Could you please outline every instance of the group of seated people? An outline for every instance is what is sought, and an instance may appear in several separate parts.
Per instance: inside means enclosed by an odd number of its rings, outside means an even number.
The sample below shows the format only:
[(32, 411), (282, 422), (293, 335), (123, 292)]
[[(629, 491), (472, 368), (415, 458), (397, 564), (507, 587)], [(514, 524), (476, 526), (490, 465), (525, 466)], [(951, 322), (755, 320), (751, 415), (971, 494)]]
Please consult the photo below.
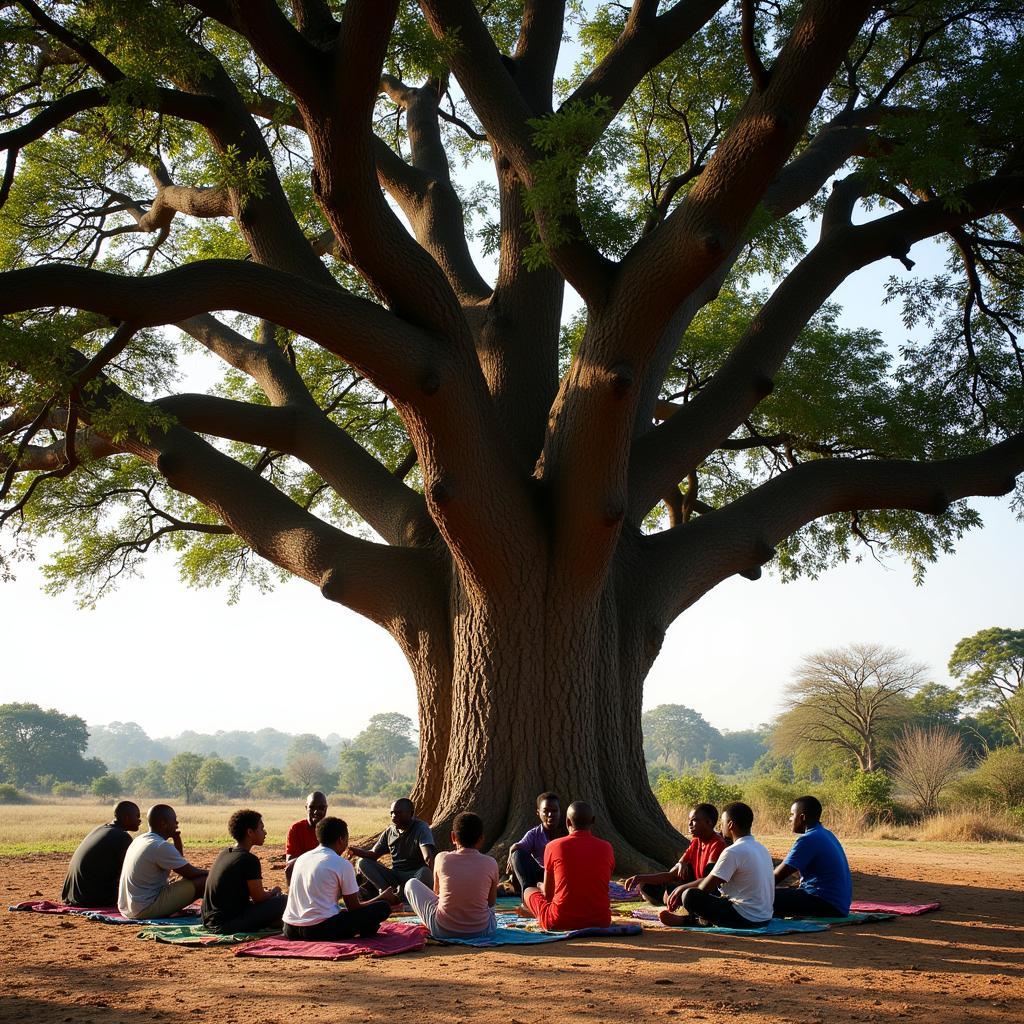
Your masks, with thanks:
[[(168, 917), (201, 897), (203, 925), (214, 933), (249, 933), (279, 926), (287, 939), (327, 941), (374, 935), (394, 908), (406, 901), (435, 938), (476, 938), (495, 933), (499, 864), (483, 852), (484, 825), (477, 813), (463, 812), (453, 820), (450, 851), (438, 852), (429, 825), (415, 817), (412, 801), (400, 799), (391, 806), (391, 824), (369, 848), (349, 846), (348, 825), (328, 814), (325, 794), (313, 793), (307, 799), (307, 817), (290, 828), (286, 844), (287, 893), (263, 885), (261, 863), (251, 848), (265, 844), (266, 830), (260, 813), (249, 809), (234, 812), (227, 825), (235, 845), (220, 852), (209, 872), (191, 865), (185, 856), (173, 807), (158, 803), (147, 812), (148, 831), (131, 840), (142, 821), (138, 806), (125, 800), (115, 807), (114, 821), (92, 830), (72, 857), (62, 897), (66, 904), (94, 907), (116, 905), (124, 916), (137, 921)], [(716, 807), (700, 803), (689, 811), (690, 843), (678, 862), (668, 871), (630, 876), (623, 884), (660, 909), (659, 919), (666, 925), (758, 928), (775, 916), (840, 917), (848, 915), (853, 887), (846, 857), (836, 837), (820, 824), (822, 805), (811, 795), (793, 803), (790, 818), (797, 839), (783, 861), (775, 866), (767, 849), (752, 836), (753, 811), (738, 801), (723, 808), (720, 834)], [(516, 912), (552, 932), (610, 925), (609, 885), (615, 865), (612, 846), (593, 834), (594, 811), (584, 800), (570, 803), (563, 820), (559, 796), (547, 791), (537, 798), (538, 824), (511, 846), (507, 864), (512, 886), (523, 898)], [(779, 886), (798, 873), (799, 886)], [(379, 863), (387, 853), (391, 866)]]

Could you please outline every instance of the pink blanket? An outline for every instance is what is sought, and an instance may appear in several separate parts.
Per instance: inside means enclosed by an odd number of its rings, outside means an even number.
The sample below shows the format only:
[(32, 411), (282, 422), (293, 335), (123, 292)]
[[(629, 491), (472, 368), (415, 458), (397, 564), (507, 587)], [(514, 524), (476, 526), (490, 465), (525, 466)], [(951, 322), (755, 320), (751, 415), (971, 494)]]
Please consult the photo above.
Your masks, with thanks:
[(118, 907), (78, 907), (48, 900), (27, 900), (8, 907), (13, 911), (26, 911), (51, 914), (75, 914), (82, 915), (92, 912), (115, 915), (119, 913)]
[(893, 903), (870, 901), (854, 901), (849, 909), (853, 912), (876, 912), (889, 913), (901, 916), (914, 916), (923, 914), (940, 908), (940, 902), (933, 902), (921, 904)]
[(235, 952), (236, 956), (322, 959), (335, 961), (352, 959), (360, 955), (379, 957), (394, 955), (424, 948), (427, 934), (426, 929), (419, 925), (388, 923), (381, 924), (380, 932), (372, 938), (355, 938), (345, 941), (294, 941), (278, 936), (272, 936), (239, 947)]

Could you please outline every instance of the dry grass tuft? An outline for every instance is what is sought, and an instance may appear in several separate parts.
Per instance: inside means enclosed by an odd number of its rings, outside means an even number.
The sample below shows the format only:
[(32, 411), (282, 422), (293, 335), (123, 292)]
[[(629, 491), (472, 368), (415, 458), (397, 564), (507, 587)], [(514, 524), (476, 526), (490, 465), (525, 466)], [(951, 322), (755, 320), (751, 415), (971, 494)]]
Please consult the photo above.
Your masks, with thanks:
[(964, 843), (1024, 842), (1024, 835), (1010, 816), (998, 811), (981, 813), (970, 810), (954, 810), (933, 815), (914, 825), (895, 826), (890, 824), (882, 825), (865, 833), (865, 838), (900, 841), (922, 841)]

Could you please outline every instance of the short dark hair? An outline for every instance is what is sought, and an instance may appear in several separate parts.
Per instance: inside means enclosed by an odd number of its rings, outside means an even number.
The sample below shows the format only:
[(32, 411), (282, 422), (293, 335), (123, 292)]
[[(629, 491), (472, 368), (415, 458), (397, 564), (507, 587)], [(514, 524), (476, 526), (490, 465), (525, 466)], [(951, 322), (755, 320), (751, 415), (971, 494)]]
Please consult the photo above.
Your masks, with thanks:
[(457, 815), (453, 823), (452, 830), (460, 847), (474, 847), (484, 834), (484, 826), (481, 818), (475, 812), (463, 812)]
[(415, 807), (411, 799), (405, 797), (395, 799), (393, 806), (396, 807), (406, 807), (410, 813), (414, 813)]
[(138, 805), (132, 801), (125, 800), (119, 802), (115, 805), (113, 813), (115, 821), (119, 821), (128, 815), (132, 810), (139, 811)]
[(349, 832), (347, 824), (344, 820), (331, 816), (327, 816), (316, 825), (316, 836), (319, 843), (324, 846), (331, 847), (340, 839), (348, 836)]
[(804, 814), (807, 819), (814, 821), (820, 821), (823, 809), (819, 800), (815, 797), (811, 795), (805, 795), (797, 798), (794, 802), (800, 812)]
[(168, 822), (175, 813), (172, 807), (166, 804), (156, 804), (151, 807), (147, 814), (147, 822), (151, 830), (156, 830), (156, 826)]
[(693, 805), (691, 809), (696, 813), (702, 816), (713, 825), (717, 823), (719, 817), (719, 813), (716, 807), (710, 803), (704, 802)]
[(536, 808), (539, 809), (542, 803), (547, 800), (556, 801), (560, 806), (561, 801), (557, 793), (549, 791), (539, 794), (536, 800)]
[(727, 814), (734, 824), (740, 831), (749, 832), (753, 823), (754, 817), (752, 809), (746, 804), (742, 802), (732, 802), (723, 807), (723, 814)]
[(245, 838), (248, 829), (257, 829), (262, 819), (260, 812), (250, 809), (241, 809), (234, 812), (228, 820), (228, 832), (236, 842), (241, 843)]

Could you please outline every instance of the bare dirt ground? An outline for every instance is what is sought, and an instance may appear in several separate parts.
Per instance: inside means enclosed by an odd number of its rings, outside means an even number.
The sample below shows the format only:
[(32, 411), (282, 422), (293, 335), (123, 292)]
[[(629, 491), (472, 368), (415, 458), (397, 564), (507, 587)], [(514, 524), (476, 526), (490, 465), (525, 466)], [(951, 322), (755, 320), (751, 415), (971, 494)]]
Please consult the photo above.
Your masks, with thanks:
[[(524, 1024), (572, 1019), (582, 1022), (687, 1021), (793, 1022), (812, 1024), (894, 1018), (928, 1022), (1012, 1022), (1024, 1020), (1024, 851), (1019, 847), (950, 848), (919, 844), (854, 844), (849, 851), (858, 897), (944, 904), (936, 913), (855, 928), (768, 938), (736, 938), (649, 930), (640, 938), (582, 940), (492, 951), (430, 946), (421, 952), (389, 958), (343, 962), (250, 960), (233, 957), (231, 948), (189, 949), (136, 940), (133, 926), (107, 926), (74, 918), (3, 912), (0, 945), (0, 1021), (41, 1023), (214, 1021), (243, 1024), (291, 1024), (333, 1017), (350, 1022), (462, 1020)], [(64, 853), (0, 859), (0, 891), (6, 904), (37, 894), (58, 897), (67, 857)], [(263, 852), (268, 883), (280, 873), (278, 848)]]

